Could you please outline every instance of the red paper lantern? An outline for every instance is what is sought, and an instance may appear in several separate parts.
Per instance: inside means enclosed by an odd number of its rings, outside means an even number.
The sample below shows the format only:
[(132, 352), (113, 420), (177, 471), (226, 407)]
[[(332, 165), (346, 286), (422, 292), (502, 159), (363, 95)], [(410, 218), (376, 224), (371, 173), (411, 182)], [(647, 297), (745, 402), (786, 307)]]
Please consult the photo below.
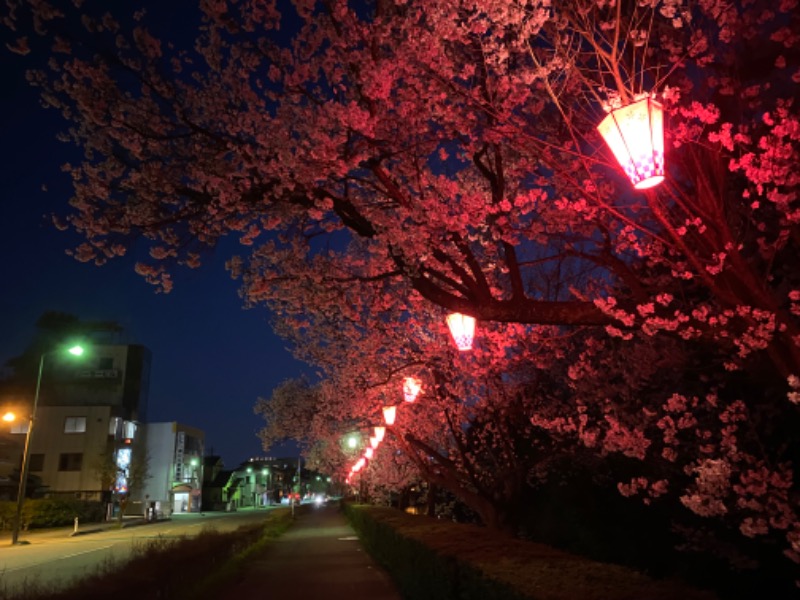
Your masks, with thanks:
[(375, 426), (374, 429), (374, 437), (380, 442), (384, 439), (386, 428), (382, 426)]
[(458, 349), (461, 351), (471, 350), (473, 341), (475, 326), (475, 318), (470, 316), (459, 313), (451, 313), (446, 318), (449, 329)]
[(416, 399), (421, 389), (421, 382), (417, 379), (413, 377), (405, 377), (403, 384), (403, 389), (404, 399), (406, 402), (413, 403)]
[(374, 450), (372, 447), (368, 447), (367, 449), (366, 447), (365, 453), (364, 455), (366, 459), (372, 459), (374, 454)]
[(384, 420), (387, 426), (391, 426), (394, 424), (396, 417), (396, 406), (387, 406), (383, 408), (383, 412)]
[(641, 190), (656, 186), (664, 180), (664, 158), (663, 109), (662, 105), (649, 96), (611, 111), (604, 119), (597, 128), (635, 188)]
[(379, 440), (375, 437), (370, 437), (369, 440), (370, 444), (370, 448), (375, 449), (377, 449), (378, 445), (380, 444), (380, 440)]

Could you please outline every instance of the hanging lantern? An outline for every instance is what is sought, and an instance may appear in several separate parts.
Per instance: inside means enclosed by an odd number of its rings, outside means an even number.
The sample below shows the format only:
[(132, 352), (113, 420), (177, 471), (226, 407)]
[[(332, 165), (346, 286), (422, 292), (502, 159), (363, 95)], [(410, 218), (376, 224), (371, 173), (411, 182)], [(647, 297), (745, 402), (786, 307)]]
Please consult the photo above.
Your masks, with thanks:
[(396, 417), (396, 406), (387, 406), (383, 408), (383, 412), (384, 420), (387, 426), (391, 426), (394, 424)]
[(367, 447), (365, 451), (365, 455), (364, 453), (365, 458), (370, 460), (372, 459), (374, 454), (374, 450), (373, 447)]
[(374, 427), (374, 433), (375, 433), (374, 437), (380, 442), (384, 439), (386, 428), (382, 426), (378, 426)]
[(610, 112), (597, 128), (635, 188), (641, 190), (656, 186), (664, 180), (663, 106), (649, 96)]
[(413, 377), (405, 377), (403, 384), (403, 388), (404, 400), (409, 403), (413, 403), (416, 399), (421, 389), (421, 382), (417, 379)]
[(362, 457), (356, 463), (353, 468), (353, 472), (357, 472), (361, 470), (365, 465), (366, 463), (366, 459)]
[(452, 313), (447, 316), (446, 320), (452, 336), (459, 350), (462, 351), (470, 350), (472, 348), (475, 326), (475, 318), (470, 316), (459, 313)]
[(380, 440), (374, 437), (370, 437), (370, 448), (374, 449), (378, 449), (377, 448), (380, 443)]

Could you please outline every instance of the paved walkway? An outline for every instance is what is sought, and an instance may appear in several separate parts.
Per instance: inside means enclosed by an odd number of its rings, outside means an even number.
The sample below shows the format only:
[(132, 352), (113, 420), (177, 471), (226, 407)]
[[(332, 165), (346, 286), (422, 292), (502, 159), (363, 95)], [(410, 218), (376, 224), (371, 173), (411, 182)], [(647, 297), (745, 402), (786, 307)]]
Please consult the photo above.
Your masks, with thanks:
[(389, 577), (369, 556), (362, 548), (355, 534), (335, 503), (299, 514), (296, 523), (284, 534), (272, 543), (260, 557), (249, 563), (243, 578), (228, 585), (220, 600), (233, 600), (265, 598), (323, 598), (327, 600), (401, 600), (402, 598)]

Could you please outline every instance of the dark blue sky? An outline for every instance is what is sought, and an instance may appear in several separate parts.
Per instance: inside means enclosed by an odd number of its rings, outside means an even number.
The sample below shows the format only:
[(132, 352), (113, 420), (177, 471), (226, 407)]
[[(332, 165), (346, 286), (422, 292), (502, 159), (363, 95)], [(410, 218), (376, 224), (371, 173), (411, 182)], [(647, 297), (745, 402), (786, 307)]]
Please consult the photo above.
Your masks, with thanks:
[[(227, 251), (208, 258), (203, 269), (178, 274), (173, 292), (160, 295), (133, 271), (133, 260), (123, 259), (102, 267), (79, 263), (64, 253), (80, 240), (73, 232), (61, 232), (52, 227), (48, 214), (65, 211), (70, 194), (69, 179), (59, 171), (63, 163), (80, 159), (75, 147), (56, 140), (56, 133), (66, 127), (57, 112), (39, 107), (36, 90), (27, 84), (24, 74), (34, 58), (17, 56), (0, 47), (0, 236), (0, 365), (22, 352), (33, 337), (37, 318), (48, 309), (71, 313), (84, 320), (114, 320), (125, 326), (126, 342), (143, 344), (153, 352), (149, 412), (150, 421), (177, 421), (205, 430), (207, 445), (231, 467), (252, 456), (265, 455), (255, 434), (263, 422), (252, 410), (258, 396), (266, 396), (285, 378), (298, 376), (305, 366), (295, 361), (269, 327), (269, 313), (264, 309), (243, 310), (236, 284), (224, 270), (224, 263), (234, 245), (227, 243)], [(291, 447), (272, 450), (271, 455), (297, 451)], [(1, 47), (9, 40), (9, 33), (0, 29)]]

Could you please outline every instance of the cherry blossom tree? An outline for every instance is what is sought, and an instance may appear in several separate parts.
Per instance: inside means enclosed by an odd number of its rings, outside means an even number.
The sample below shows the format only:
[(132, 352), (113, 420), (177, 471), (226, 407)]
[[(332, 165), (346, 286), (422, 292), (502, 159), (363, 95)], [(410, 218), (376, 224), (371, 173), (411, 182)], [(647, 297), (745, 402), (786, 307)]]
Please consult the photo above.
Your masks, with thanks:
[[(430, 476), (441, 476), (464, 424), (498, 423), (470, 413), (474, 397), (494, 407), (510, 388), (489, 386), (490, 377), (513, 373), (517, 355), (535, 362), (548, 352), (564, 362), (570, 394), (563, 404), (530, 411), (528, 439), (547, 433), (573, 445), (641, 460), (647, 475), (620, 483), (620, 492), (652, 500), (672, 492), (695, 514), (730, 520), (745, 536), (780, 535), (788, 558), (800, 563), (795, 472), (797, 406), (800, 402), (800, 290), (798, 252), (798, 14), (796, 1), (573, 0), (568, 2), (488, 0), (378, 0), (358, 6), (342, 1), (202, 1), (203, 25), (191, 49), (157, 39), (141, 13), (129, 21), (80, 6), (75, 15), (44, 1), (9, 0), (3, 22), (18, 32), (13, 51), (36, 50), (35, 33), (51, 42), (50, 70), (30, 75), (48, 103), (72, 123), (67, 135), (86, 151), (83, 163), (64, 167), (75, 185), (67, 223), (86, 237), (74, 256), (100, 264), (126, 253), (137, 238), (149, 245), (150, 258), (135, 267), (148, 280), (168, 291), (174, 267), (198, 267), (204, 250), (233, 235), (251, 252), (229, 262), (247, 303), (269, 305), (303, 357), (325, 367), (343, 421), (379, 411), (380, 381), (417, 360), (444, 368), (455, 388), (435, 391), (429, 432), (422, 426), (401, 440), (417, 468), (440, 452)], [(666, 182), (646, 192), (633, 192), (595, 130), (605, 110), (656, 93), (667, 113)], [(442, 320), (446, 311), (457, 311), (479, 319), (479, 349), (468, 379), (453, 376)], [(670, 364), (660, 353), (676, 353), (670, 381), (655, 390), (653, 365)], [(698, 363), (702, 351), (711, 363), (706, 374)], [(568, 350), (559, 342), (567, 335), (575, 342)], [(380, 334), (400, 346), (389, 351)], [(303, 335), (320, 339), (304, 347)]]

